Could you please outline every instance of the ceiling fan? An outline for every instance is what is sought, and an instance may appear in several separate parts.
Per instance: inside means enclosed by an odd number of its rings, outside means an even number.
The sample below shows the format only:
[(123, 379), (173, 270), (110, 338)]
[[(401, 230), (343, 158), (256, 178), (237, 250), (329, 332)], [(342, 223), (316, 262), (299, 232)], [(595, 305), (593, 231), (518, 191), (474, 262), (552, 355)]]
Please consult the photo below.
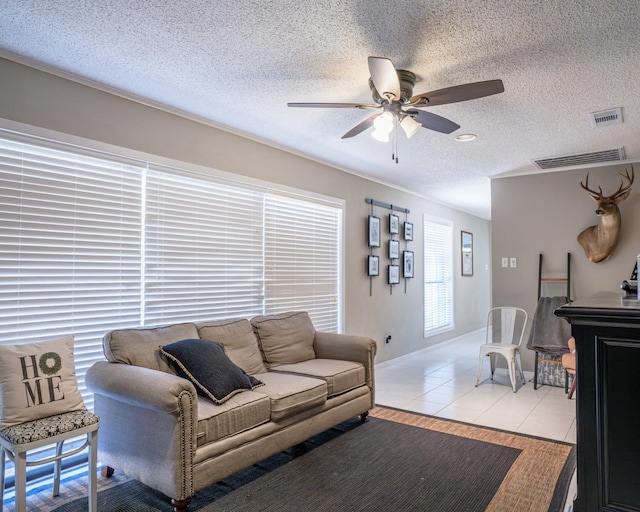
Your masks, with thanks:
[(420, 109), (425, 107), (465, 101), (504, 92), (503, 82), (499, 80), (484, 81), (454, 86), (420, 94), (413, 96), (413, 90), (416, 80), (415, 74), (406, 70), (396, 69), (390, 59), (379, 57), (368, 57), (368, 64), (370, 73), (369, 86), (372, 92), (373, 104), (349, 103), (288, 103), (288, 107), (373, 109), (381, 111), (372, 115), (351, 129), (342, 136), (343, 139), (352, 137), (374, 126), (373, 138), (387, 142), (389, 134), (398, 123), (409, 138), (421, 127), (447, 134), (459, 129), (459, 125), (443, 117)]

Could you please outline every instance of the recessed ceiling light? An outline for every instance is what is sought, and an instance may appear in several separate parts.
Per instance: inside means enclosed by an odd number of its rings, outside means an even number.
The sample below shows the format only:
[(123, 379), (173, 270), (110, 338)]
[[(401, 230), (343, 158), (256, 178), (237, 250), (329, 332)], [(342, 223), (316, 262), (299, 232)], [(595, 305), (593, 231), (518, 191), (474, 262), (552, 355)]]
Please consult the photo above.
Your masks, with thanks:
[(462, 134), (455, 137), (456, 142), (457, 141), (466, 142), (475, 140), (478, 137), (474, 134)]

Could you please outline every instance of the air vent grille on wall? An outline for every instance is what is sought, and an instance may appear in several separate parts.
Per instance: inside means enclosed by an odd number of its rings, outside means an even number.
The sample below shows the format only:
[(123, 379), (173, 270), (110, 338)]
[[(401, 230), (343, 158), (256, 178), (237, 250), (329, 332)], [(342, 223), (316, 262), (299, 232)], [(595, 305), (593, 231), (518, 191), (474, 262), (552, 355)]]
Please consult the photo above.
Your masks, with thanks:
[(624, 148), (618, 148), (586, 153), (534, 159), (532, 161), (537, 167), (544, 170), (564, 167), (602, 163), (622, 161), (625, 159)]
[(592, 127), (598, 127), (617, 124), (622, 124), (622, 115), (621, 108), (615, 108), (607, 110), (598, 112), (593, 112), (589, 114)]

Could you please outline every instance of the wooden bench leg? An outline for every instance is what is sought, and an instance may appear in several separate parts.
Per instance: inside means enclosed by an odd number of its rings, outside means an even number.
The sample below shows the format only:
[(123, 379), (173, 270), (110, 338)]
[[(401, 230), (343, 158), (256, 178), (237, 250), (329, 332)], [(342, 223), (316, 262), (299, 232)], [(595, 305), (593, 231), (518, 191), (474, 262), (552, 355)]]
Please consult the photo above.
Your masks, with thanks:
[(574, 375), (573, 381), (568, 395), (568, 399), (571, 399), (575, 391), (576, 387), (576, 376)]
[(114, 472), (114, 468), (104, 465), (101, 469), (101, 475), (106, 478), (109, 478), (113, 476)]
[(187, 512), (188, 510), (188, 505), (190, 504), (191, 498), (189, 498), (182, 500), (178, 500), (172, 499), (171, 502), (174, 507), (173, 511), (176, 512)]

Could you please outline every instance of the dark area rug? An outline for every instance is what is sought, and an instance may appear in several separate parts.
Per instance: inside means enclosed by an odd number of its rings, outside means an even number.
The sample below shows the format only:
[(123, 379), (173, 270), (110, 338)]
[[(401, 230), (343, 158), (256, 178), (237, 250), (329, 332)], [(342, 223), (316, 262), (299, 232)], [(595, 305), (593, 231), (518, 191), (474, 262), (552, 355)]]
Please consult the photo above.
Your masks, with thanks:
[[(575, 446), (386, 408), (377, 408), (364, 425), (354, 419), (311, 439), (295, 449), (281, 453), (196, 493), (188, 510), (204, 512), (286, 512), (381, 511), (478, 512), (490, 510), (545, 512), (558, 512), (562, 510), (575, 463)], [(98, 493), (98, 507), (101, 512), (133, 512), (172, 511), (167, 497), (136, 481), (127, 481)], [(87, 511), (86, 497), (66, 503), (54, 510), (58, 512)]]

